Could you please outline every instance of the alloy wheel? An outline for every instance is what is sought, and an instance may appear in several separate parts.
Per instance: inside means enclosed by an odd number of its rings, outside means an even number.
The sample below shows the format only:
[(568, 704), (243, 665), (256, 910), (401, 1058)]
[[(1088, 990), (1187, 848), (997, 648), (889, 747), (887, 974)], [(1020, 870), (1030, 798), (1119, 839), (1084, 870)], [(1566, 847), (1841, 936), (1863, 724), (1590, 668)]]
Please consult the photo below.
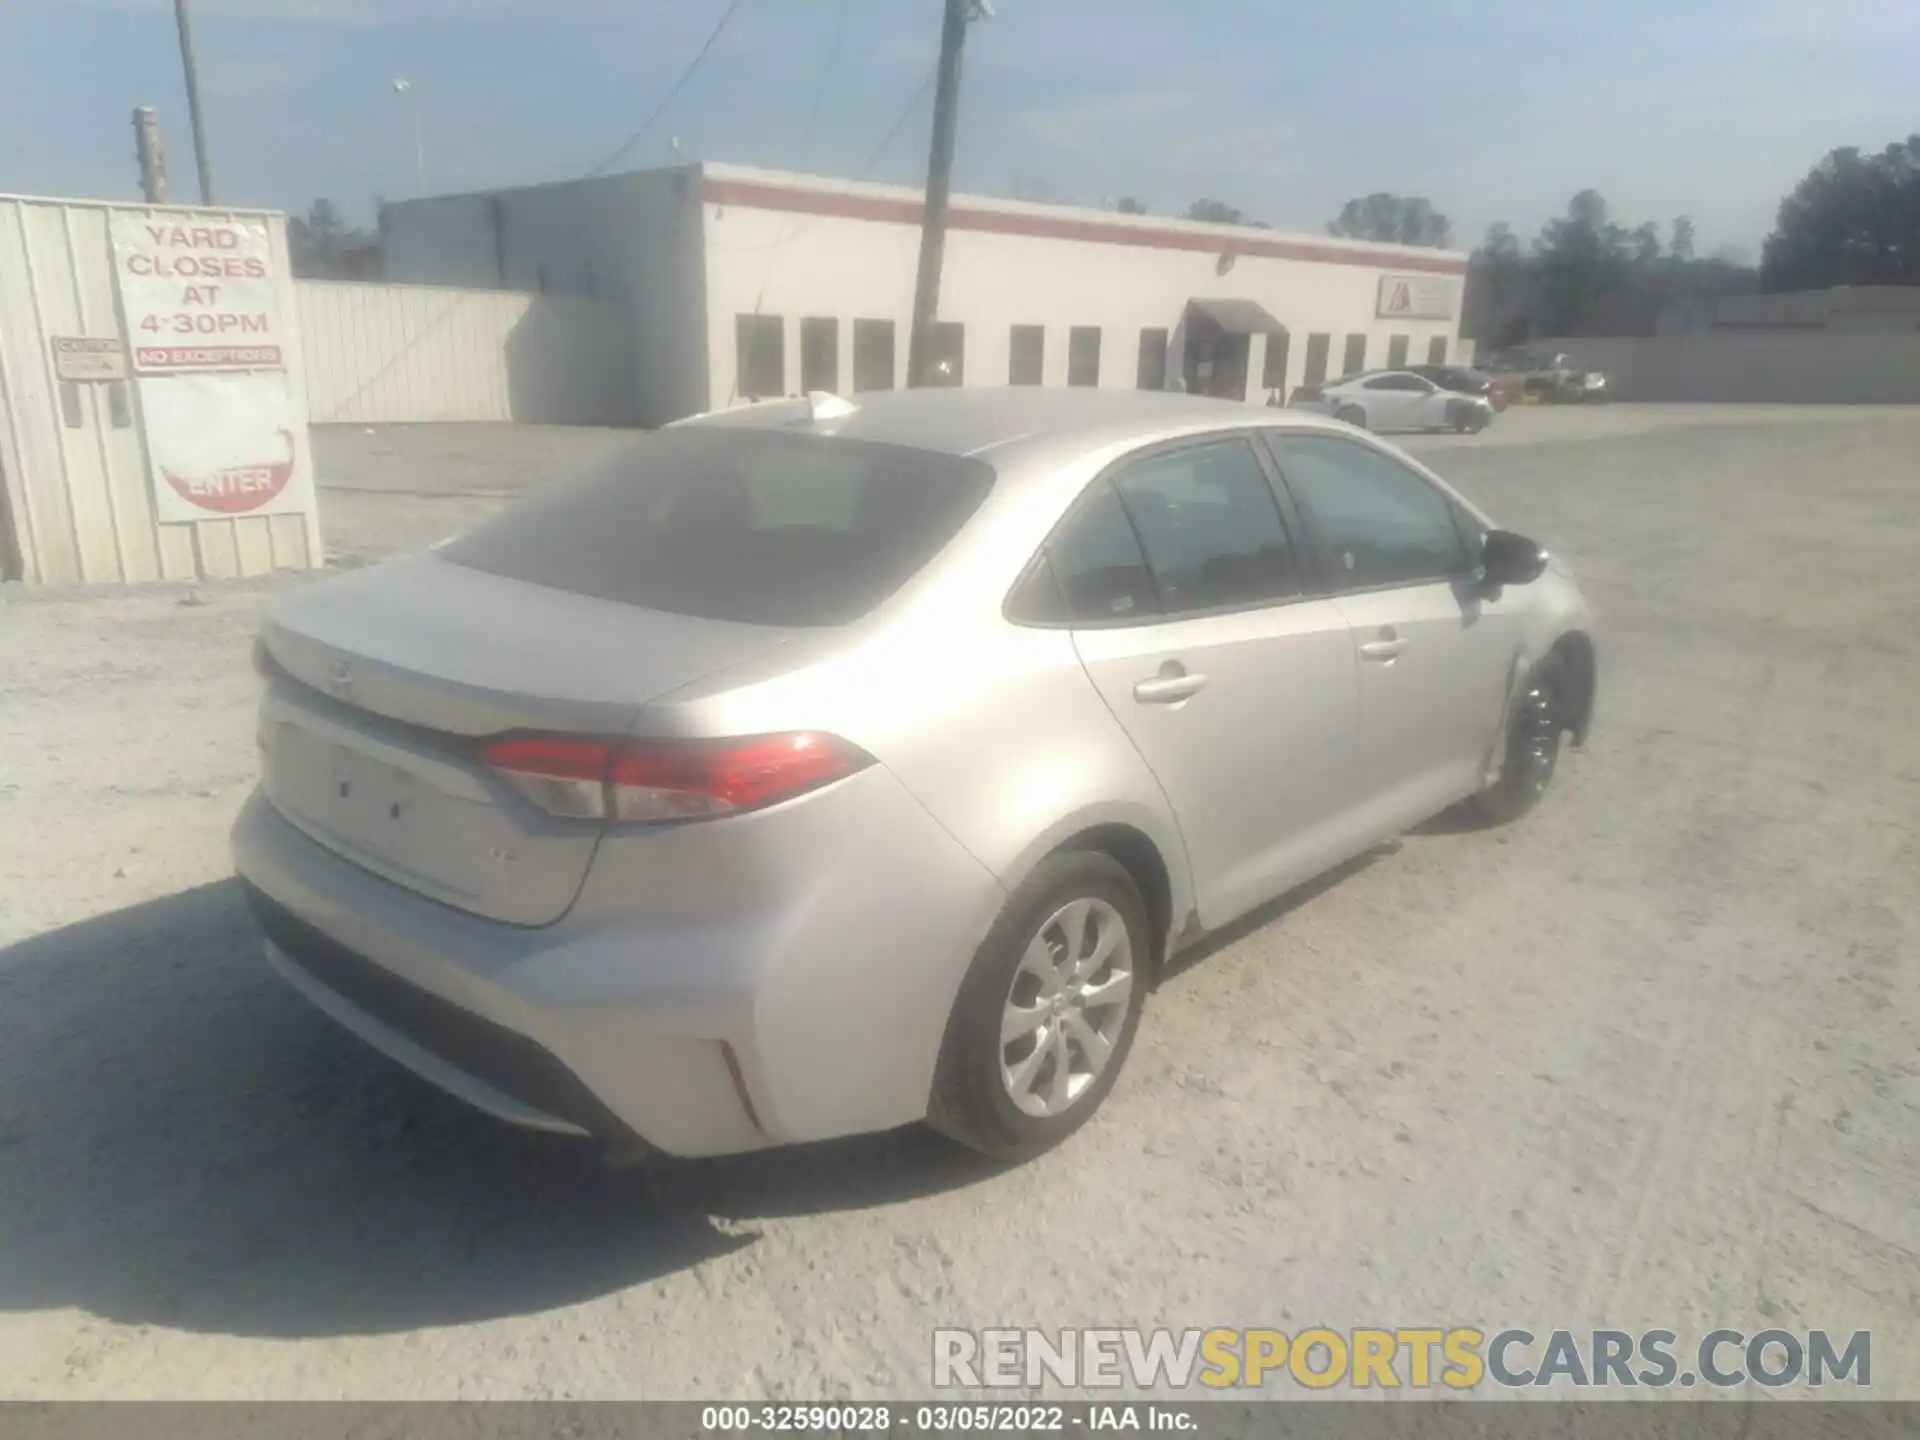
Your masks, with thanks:
[(1007, 1095), (1021, 1112), (1036, 1119), (1062, 1115), (1099, 1079), (1109, 1063), (1125, 1027), (1134, 980), (1131, 940), (1119, 910), (1101, 898), (1075, 898), (1054, 911), (1031, 938), (1015, 971), (1002, 1013), (999, 1070)]

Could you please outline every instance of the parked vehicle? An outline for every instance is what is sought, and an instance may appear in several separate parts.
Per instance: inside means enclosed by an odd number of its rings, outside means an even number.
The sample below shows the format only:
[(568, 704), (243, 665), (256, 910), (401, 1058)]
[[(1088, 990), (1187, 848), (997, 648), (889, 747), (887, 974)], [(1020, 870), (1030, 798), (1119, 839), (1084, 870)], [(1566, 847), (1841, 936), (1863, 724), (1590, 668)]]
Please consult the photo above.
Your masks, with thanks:
[(262, 783), (235, 824), (235, 856), (277, 971), (338, 1022), (435, 1083), (507, 1121), (592, 1138), (624, 1154), (714, 1155), (928, 1121), (981, 1152), (1023, 1157), (1061, 1141), (1100, 1106), (1129, 1052), (1147, 995), (1173, 951), (1457, 802), (1493, 823), (1524, 815), (1553, 781), (1564, 735), (1584, 739), (1596, 682), (1587, 608), (1566, 569), (1388, 444), (1326, 419), (1205, 398), (1097, 390), (924, 390), (771, 402), (641, 435), (606, 469), (556, 483), (451, 543), (287, 594), (260, 632)]
[(1408, 367), (1411, 373), (1418, 375), (1445, 390), (1482, 397), (1492, 405), (1496, 413), (1504, 411), (1519, 391), (1519, 384), (1510, 378), (1494, 376), (1484, 371), (1467, 367), (1446, 365), (1416, 365)]
[(1363, 372), (1319, 386), (1303, 386), (1295, 391), (1291, 406), (1323, 413), (1358, 427), (1382, 432), (1451, 429), (1461, 433), (1476, 433), (1492, 423), (1496, 412), (1488, 397), (1460, 393), (1443, 388), (1409, 369)]
[(1604, 403), (1610, 396), (1607, 378), (1601, 371), (1584, 369), (1568, 353), (1535, 351), (1521, 348), (1498, 353), (1487, 362), (1495, 374), (1508, 378), (1524, 394), (1548, 403)]

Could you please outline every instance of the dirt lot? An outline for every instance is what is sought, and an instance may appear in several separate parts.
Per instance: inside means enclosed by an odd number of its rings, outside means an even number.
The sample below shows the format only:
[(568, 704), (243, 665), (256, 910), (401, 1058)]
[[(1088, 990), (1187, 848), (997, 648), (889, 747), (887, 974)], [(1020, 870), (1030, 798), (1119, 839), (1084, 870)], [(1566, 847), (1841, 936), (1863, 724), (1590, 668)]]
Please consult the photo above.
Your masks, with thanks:
[[(1603, 680), (1597, 733), (1542, 811), (1510, 833), (1421, 833), (1223, 938), (1160, 992), (1106, 1114), (1062, 1153), (998, 1173), (913, 1133), (703, 1166), (607, 1174), (591, 1155), (475, 1117), (341, 1035), (267, 973), (227, 872), (225, 832), (254, 772), (248, 631), (282, 582), (191, 591), (5, 596), (0, 631), (0, 1394), (45, 1397), (900, 1395), (927, 1391), (931, 1324), (1480, 1325), (1872, 1330), (1875, 1396), (1920, 1397), (1920, 970), (1920, 412), (1617, 409), (1510, 412), (1488, 436), (1413, 443), (1474, 497), (1567, 555), (1601, 615)], [(323, 436), (331, 540), (349, 558), (437, 538), (608, 436), (440, 429)]]

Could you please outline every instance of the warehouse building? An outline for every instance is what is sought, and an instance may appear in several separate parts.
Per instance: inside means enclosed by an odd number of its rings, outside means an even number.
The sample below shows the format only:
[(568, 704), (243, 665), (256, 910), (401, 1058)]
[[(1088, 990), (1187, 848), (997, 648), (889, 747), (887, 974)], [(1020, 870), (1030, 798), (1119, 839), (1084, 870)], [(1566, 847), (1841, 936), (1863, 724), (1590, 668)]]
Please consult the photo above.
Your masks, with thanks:
[[(849, 394), (903, 385), (923, 206), (918, 190), (706, 163), (481, 194), (390, 203), (381, 214), (388, 280), (596, 297), (630, 316), (631, 351), (606, 362), (631, 368), (632, 420), (649, 425), (747, 400), (818, 390)], [(1360, 368), (1466, 359), (1458, 333), (1465, 254), (967, 196), (953, 197), (936, 347), (946, 383), (1168, 388), (1255, 400)]]

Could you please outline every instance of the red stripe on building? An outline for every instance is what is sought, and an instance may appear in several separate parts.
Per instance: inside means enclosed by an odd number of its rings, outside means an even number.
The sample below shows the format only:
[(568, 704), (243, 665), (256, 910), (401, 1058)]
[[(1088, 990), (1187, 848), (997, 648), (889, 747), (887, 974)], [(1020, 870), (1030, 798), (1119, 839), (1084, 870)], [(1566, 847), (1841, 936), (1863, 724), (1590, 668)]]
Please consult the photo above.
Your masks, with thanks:
[[(949, 229), (956, 230), (1217, 254), (1227, 250), (1237, 255), (1357, 266), (1384, 271), (1465, 275), (1465, 261), (1443, 256), (1385, 255), (1335, 244), (1293, 239), (1217, 236), (1196, 232), (1117, 223), (1098, 219), (1010, 212), (955, 205), (949, 211)], [(918, 200), (814, 190), (704, 176), (701, 195), (707, 203), (838, 218), (920, 225), (924, 205)]]

